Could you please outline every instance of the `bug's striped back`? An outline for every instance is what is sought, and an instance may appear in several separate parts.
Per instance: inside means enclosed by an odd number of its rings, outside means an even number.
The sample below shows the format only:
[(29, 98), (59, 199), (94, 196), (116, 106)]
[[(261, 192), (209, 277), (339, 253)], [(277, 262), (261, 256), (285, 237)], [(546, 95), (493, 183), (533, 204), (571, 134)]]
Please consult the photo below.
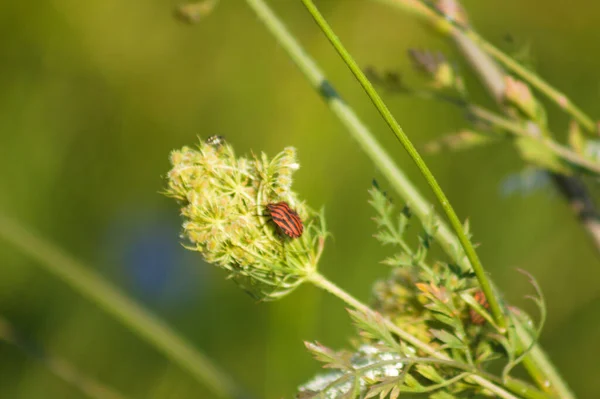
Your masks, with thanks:
[[(483, 316), (473, 309), (470, 309), (470, 314), (471, 322), (474, 324), (480, 325), (484, 324), (486, 320)], [(489, 305), (483, 291), (480, 290), (475, 293), (474, 297), (476, 301), (486, 309), (488, 309)]]
[(283, 202), (274, 203), (266, 205), (267, 210), (274, 223), (287, 235), (292, 238), (297, 238), (301, 236), (303, 232), (303, 223), (296, 211), (292, 210), (286, 202), (282, 201)]

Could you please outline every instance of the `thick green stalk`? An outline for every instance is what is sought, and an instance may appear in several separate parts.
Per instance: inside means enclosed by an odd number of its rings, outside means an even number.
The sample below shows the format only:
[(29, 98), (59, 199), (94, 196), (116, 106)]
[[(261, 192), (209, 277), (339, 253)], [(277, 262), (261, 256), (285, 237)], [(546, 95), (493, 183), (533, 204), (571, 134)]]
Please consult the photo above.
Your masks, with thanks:
[[(536, 344), (524, 360), (525, 365), (528, 370), (545, 389), (549, 383), (563, 398), (573, 397), (568, 387), (560, 377), (551, 363), (544, 354), (540, 347)], [(418, 0), (376, 0), (378, 1), (396, 7), (439, 26), (446, 27), (445, 30), (458, 35), (464, 34), (438, 14), (433, 11)], [(553, 152), (567, 160), (576, 161), (572, 159), (569, 159), (571, 154), (567, 154), (559, 148), (552, 146), (553, 142), (549, 141), (546, 143)], [(526, 134), (515, 124), (502, 126), (515, 134)], [(524, 334), (522, 338), (524, 342), (531, 342), (531, 338)], [(453, 253), (448, 251), (447, 247), (443, 247), (449, 255)], [(573, 162), (577, 164), (581, 162)]]
[[(432, 217), (433, 208), (395, 163), (391, 156), (375, 138), (373, 134), (352, 109), (341, 97), (312, 58), (305, 51), (263, 0), (245, 0), (261, 21), (287, 53), (316, 91), (321, 95), (333, 113), (348, 130), (348, 131), (401, 197), (410, 207), (414, 214), (424, 223)], [(453, 261), (464, 266), (469, 266), (468, 260), (461, 256), (456, 256), (456, 249), (460, 244), (451, 230), (441, 218), (436, 215), (438, 229), (435, 233), (436, 240)]]
[(203, 384), (219, 398), (238, 398), (240, 392), (230, 378), (216, 367), (210, 359), (192, 347), (192, 345), (174, 332), (162, 321), (140, 305), (120, 292), (92, 270), (13, 220), (0, 214), (0, 237), (27, 256), (34, 260), (47, 271), (67, 284), (80, 294), (95, 303), (105, 311), (121, 321), (126, 327), (160, 351), (168, 358), (188, 372), (198, 381)]
[(446, 196), (429, 169), (408, 137), (399, 125), (383, 101), (359, 67), (311, 0), (301, 0), (313, 18), (358, 80), (383, 118), (407, 151), (425, 178), (443, 209), (463, 248), (489, 304), (491, 312), (497, 325), (502, 329), (506, 328), (505, 317), (499, 302), (493, 291), (484, 269), (472, 244), (467, 236), (459, 219)]
[[(516, 330), (521, 351), (529, 350), (523, 361), (523, 365), (530, 375), (542, 390), (565, 399), (574, 397), (567, 384), (561, 377), (540, 346), (531, 335), (515, 317), (510, 318)], [(479, 44), (472, 36), (455, 29), (451, 35), (459, 49), (477, 73), (490, 94), (500, 105), (503, 101), (504, 95), (504, 72), (488, 52), (483, 49), (485, 42), (480, 38)], [(567, 193), (563, 192), (568, 202), (575, 202), (578, 215), (586, 214), (585, 218), (580, 218), (581, 224), (596, 244), (600, 238), (597, 231), (598, 221), (593, 205), (582, 212), (581, 204), (590, 204), (591, 202), (584, 190), (578, 189), (583, 185), (577, 177), (569, 177), (551, 173), (558, 188), (566, 187)], [(511, 122), (479, 107), (471, 105), (469, 110), (482, 119), (486, 119), (496, 126), (503, 126), (507, 131), (532, 137), (526, 129), (519, 130), (522, 124)], [(548, 149), (564, 159), (592, 172), (597, 164), (587, 161), (588, 166), (574, 161), (579, 155), (557, 144), (552, 139), (539, 137)], [(570, 187), (574, 186), (579, 187), (574, 193)], [(499, 54), (509, 59), (511, 63), (518, 64), (503, 54)], [(470, 33), (476, 34), (471, 28)]]
[(521, 350), (525, 350), (531, 347), (528, 355), (525, 359), (524, 364), (530, 375), (535, 379), (538, 386), (543, 387), (548, 391), (555, 393), (562, 399), (574, 399), (575, 395), (559, 374), (550, 360), (539, 344), (533, 342), (531, 335), (515, 317), (512, 317), (516, 332), (522, 346)]
[[(429, 218), (434, 210), (398, 167), (390, 156), (385, 150), (375, 139), (373, 134), (364, 124), (352, 109), (342, 99), (316, 63), (305, 51), (284, 25), (263, 0), (245, 0), (249, 6), (277, 41), (287, 53), (312, 86), (322, 97), (335, 115), (387, 179), (404, 201), (408, 203), (416, 216), (424, 222)], [(455, 237), (443, 220), (436, 215), (438, 229), (436, 233), (436, 240), (453, 260), (460, 264), (466, 264), (464, 258), (459, 259), (455, 258), (455, 249), (459, 244)], [(516, 380), (510, 379), (506, 383), (506, 387), (513, 392), (521, 395), (528, 386)], [(359, 301), (353, 300), (347, 294), (341, 296), (344, 301), (357, 309), (362, 309)], [(542, 393), (533, 390), (525, 397), (538, 398), (546, 397)], [(429, 12), (420, 6), (416, 0), (411, 2), (420, 8), (420, 12)]]

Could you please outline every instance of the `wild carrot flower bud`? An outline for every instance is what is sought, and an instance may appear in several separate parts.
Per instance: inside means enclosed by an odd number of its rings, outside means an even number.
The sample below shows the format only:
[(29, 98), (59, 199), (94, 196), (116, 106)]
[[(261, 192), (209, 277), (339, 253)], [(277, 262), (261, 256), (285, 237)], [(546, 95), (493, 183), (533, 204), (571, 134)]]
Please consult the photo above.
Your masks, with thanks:
[(443, 53), (424, 50), (410, 49), (408, 52), (416, 68), (427, 75), (431, 80), (431, 84), (434, 89), (441, 90), (454, 90), (463, 95), (465, 91), (463, 79), (457, 72), (446, 58)]
[(514, 105), (530, 119), (535, 120), (539, 117), (540, 112), (539, 105), (533, 95), (527, 84), (508, 75), (505, 78), (505, 91), (504, 95), (507, 102)]
[[(229, 277), (254, 297), (264, 300), (275, 299), (289, 293), (315, 271), (326, 233), (321, 222), (322, 216), (314, 212), (291, 191), (292, 173), (299, 168), (295, 150), (290, 146), (270, 160), (265, 153), (250, 158), (236, 157), (232, 147), (227, 143), (215, 146), (202, 141), (196, 150), (187, 147), (171, 152), (172, 169), (168, 173), (168, 187), (165, 194), (180, 201), (183, 218), (183, 235), (188, 249), (200, 252), (206, 261), (228, 271)], [(299, 237), (292, 239), (283, 235), (268, 214), (265, 205), (285, 201), (298, 215), (304, 223), (304, 233)]]

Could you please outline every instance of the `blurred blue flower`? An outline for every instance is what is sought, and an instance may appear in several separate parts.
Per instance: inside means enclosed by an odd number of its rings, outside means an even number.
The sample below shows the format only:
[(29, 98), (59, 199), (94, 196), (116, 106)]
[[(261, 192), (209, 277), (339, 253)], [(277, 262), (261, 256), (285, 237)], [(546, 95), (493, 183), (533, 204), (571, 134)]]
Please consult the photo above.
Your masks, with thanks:
[(547, 172), (543, 170), (534, 168), (527, 168), (520, 172), (511, 174), (502, 180), (500, 187), (500, 193), (504, 198), (519, 194), (523, 197), (533, 194), (536, 191), (550, 186), (550, 178)]
[(125, 217), (117, 217), (107, 230), (108, 240), (108, 252), (112, 263), (119, 267), (126, 284), (131, 292), (143, 301), (157, 307), (173, 308), (197, 299), (198, 295), (202, 295), (204, 290), (208, 286), (203, 275), (208, 274), (208, 269), (197, 264), (203, 260), (197, 256), (193, 257), (182, 246), (178, 238), (179, 226), (178, 221), (158, 217), (153, 214), (140, 214), (134, 215), (130, 212), (124, 212)]

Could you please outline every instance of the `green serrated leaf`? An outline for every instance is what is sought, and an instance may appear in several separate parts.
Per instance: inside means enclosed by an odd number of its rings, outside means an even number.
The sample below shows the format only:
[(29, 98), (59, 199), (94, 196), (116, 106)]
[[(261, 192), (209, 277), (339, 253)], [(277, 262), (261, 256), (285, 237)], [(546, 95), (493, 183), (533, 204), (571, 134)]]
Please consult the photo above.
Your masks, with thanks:
[(400, 253), (390, 257), (389, 257), (382, 261), (383, 264), (394, 267), (410, 267), (414, 265), (415, 261), (406, 253)]
[(348, 351), (337, 352), (317, 342), (314, 343), (310, 342), (305, 342), (305, 346), (317, 361), (324, 363), (324, 367), (327, 368), (347, 370), (354, 370), (350, 360), (352, 355)]
[(427, 253), (427, 252), (423, 247), (419, 247), (417, 250), (417, 251), (414, 256), (414, 262), (418, 264), (419, 263), (424, 261), (426, 257)]
[(415, 367), (418, 373), (422, 375), (425, 378), (435, 383), (442, 383), (446, 380), (443, 377), (439, 375), (437, 371), (433, 366), (426, 364), (417, 364)]
[(462, 327), (460, 321), (441, 313), (434, 312), (432, 315), (434, 318), (443, 323), (450, 326), (454, 329), (458, 329)]
[(446, 345), (450, 348), (457, 349), (465, 349), (464, 343), (457, 337), (449, 332), (445, 330), (435, 329), (430, 329), (430, 331), (434, 337)]
[(391, 351), (398, 352), (400, 348), (398, 344), (390, 332), (385, 325), (380, 315), (372, 313), (364, 313), (357, 310), (348, 309), (348, 311), (357, 328), (369, 337), (382, 341)]
[(423, 226), (425, 231), (429, 236), (432, 242), (433, 238), (437, 232), (439, 225), (436, 213), (434, 207), (432, 206), (427, 217), (425, 221), (423, 221)]
[(386, 231), (380, 231), (373, 235), (376, 239), (385, 245), (390, 244), (395, 245), (399, 244), (398, 243), (397, 237)]
[(398, 225), (397, 229), (399, 234), (402, 235), (404, 234), (409, 224), (410, 220), (404, 213), (401, 213), (398, 218)]
[(398, 377), (391, 377), (384, 380), (377, 384), (371, 386), (368, 390), (366, 396), (365, 394), (365, 399), (377, 396), (378, 394), (381, 398), (385, 398), (391, 391), (399, 382)]
[(408, 387), (414, 390), (416, 389), (421, 390), (425, 388), (422, 384), (421, 384), (410, 374), (406, 374), (405, 378), (404, 379), (404, 384)]
[(374, 188), (368, 191), (371, 196), (370, 204), (374, 207), (377, 212), (383, 215), (389, 214), (393, 208), (393, 206), (386, 196), (379, 190)]

